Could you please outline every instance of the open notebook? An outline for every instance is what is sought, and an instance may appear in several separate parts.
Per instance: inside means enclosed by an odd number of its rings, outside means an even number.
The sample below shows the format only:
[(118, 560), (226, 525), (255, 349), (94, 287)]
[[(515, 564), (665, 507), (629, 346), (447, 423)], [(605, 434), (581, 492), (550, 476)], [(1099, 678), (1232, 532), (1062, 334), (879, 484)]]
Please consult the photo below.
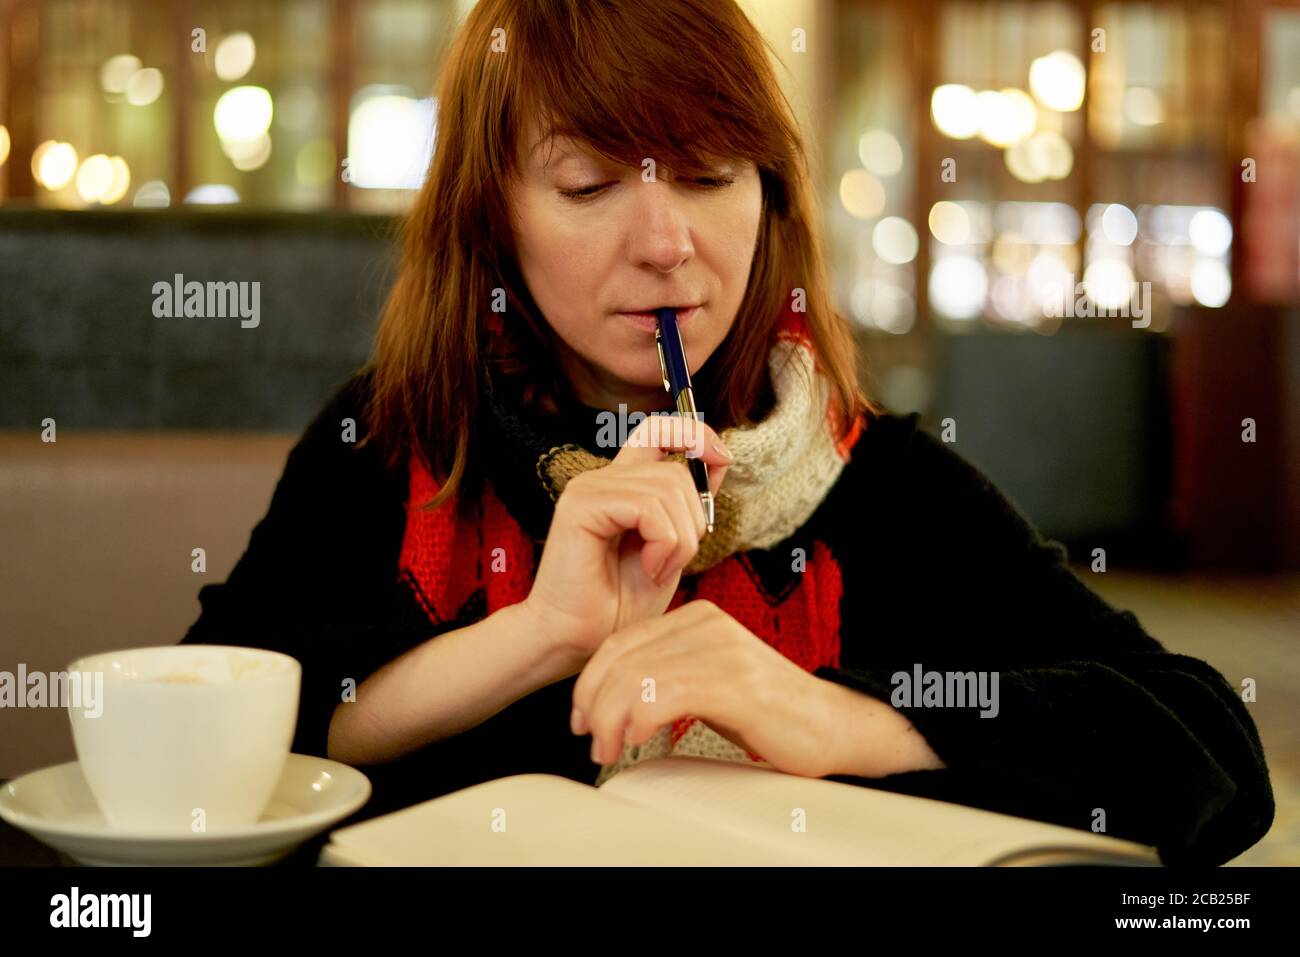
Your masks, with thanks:
[(1084, 864), (1159, 865), (1156, 849), (1107, 836), (940, 802), (825, 780), (788, 775), (767, 767), (692, 757), (668, 757), (628, 767), (597, 788), (557, 776), (528, 773), (487, 782), (335, 831), (321, 853), (321, 865), (396, 866), (562, 865), (567, 866), (651, 865), (692, 866), (810, 865), (815, 866), (1020, 865)]

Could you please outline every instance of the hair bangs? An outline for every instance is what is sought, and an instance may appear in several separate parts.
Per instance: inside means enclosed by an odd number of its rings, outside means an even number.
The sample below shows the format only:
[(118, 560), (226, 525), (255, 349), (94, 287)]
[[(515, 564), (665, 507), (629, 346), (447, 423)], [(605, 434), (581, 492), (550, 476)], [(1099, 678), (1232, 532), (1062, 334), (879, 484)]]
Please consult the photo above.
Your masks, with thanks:
[[(788, 145), (781, 142), (784, 132), (770, 123), (770, 111), (760, 108), (752, 91), (733, 78), (751, 76), (757, 66), (751, 60), (766, 53), (747, 44), (718, 44), (718, 17), (726, 15), (728, 5), (702, 5), (699, 16), (676, 18), (668, 28), (658, 5), (581, 3), (582, 11), (571, 18), (520, 14), (519, 39), (527, 68), (514, 72), (516, 113), (509, 122), (517, 137), (531, 118), (542, 136), (573, 137), (607, 159), (626, 166), (643, 167), (647, 159), (681, 177), (701, 176), (716, 172), (720, 163), (749, 160), (761, 168), (774, 169)], [(516, 141), (514, 156), (529, 145)]]

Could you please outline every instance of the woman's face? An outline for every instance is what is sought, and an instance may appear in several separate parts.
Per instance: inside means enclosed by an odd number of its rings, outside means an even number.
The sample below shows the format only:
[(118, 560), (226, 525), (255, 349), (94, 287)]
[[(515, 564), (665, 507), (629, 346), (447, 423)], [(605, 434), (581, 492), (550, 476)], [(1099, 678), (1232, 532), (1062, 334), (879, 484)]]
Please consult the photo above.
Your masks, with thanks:
[(570, 138), (542, 139), (535, 125), (527, 130), (522, 175), (510, 185), (509, 198), (520, 268), (529, 290), (555, 335), (563, 369), (579, 400), (593, 407), (647, 412), (669, 407), (654, 343), (654, 317), (628, 315), (665, 306), (698, 308), (679, 312), (679, 325), (690, 372), (694, 373), (722, 342), (735, 319), (747, 285), (758, 232), (762, 202), (760, 179), (752, 161), (732, 161), (719, 166), (714, 178), (680, 181), (659, 165), (654, 181), (644, 182), (642, 168), (617, 165)]

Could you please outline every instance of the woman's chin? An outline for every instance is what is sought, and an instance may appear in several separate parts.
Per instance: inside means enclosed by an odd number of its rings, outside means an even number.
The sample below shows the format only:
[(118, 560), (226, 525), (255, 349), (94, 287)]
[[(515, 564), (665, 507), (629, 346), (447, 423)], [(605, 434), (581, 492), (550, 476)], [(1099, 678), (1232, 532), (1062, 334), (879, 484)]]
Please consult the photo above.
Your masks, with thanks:
[(624, 354), (601, 364), (610, 388), (623, 397), (614, 401), (614, 405), (621, 401), (634, 407), (666, 409), (670, 407), (670, 400), (664, 387), (656, 355), (648, 367), (641, 363), (630, 365), (626, 362), (628, 357)]
[(638, 368), (624, 371), (616, 374), (627, 386), (629, 390), (646, 393), (648, 397), (655, 398), (662, 396), (665, 406), (670, 401), (659, 369), (656, 356), (655, 364), (652, 369), (648, 371)]

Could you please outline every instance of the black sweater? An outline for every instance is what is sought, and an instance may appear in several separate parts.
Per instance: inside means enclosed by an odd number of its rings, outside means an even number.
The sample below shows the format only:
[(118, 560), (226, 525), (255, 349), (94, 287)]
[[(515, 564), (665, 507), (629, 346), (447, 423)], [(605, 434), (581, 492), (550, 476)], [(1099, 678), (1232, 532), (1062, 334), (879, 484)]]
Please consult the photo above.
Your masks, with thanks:
[[(1205, 661), (1165, 651), (1130, 612), (1113, 609), (1068, 569), (1064, 547), (1044, 540), (976, 468), (917, 426), (916, 415), (872, 417), (836, 485), (802, 530), (767, 552), (747, 552), (757, 569), (788, 566), (791, 548), (817, 539), (827, 544), (843, 571), (840, 668), (820, 667), (813, 673), (889, 702), (899, 670), (999, 672), (998, 717), (981, 719), (979, 708), (905, 707), (901, 709), (948, 767), (869, 779), (835, 774), (833, 780), (933, 798), (1083, 829), (1091, 829), (1095, 809), (1104, 809), (1107, 834), (1157, 846), (1165, 863), (1222, 864), (1259, 840), (1272, 824), (1274, 805), (1265, 759), (1253, 720), (1232, 686)], [(226, 583), (204, 585), (198, 594), (203, 611), (182, 642), (247, 645), (283, 651), (301, 660), (304, 680), (293, 751), (325, 757), (328, 725), (346, 677), (359, 683), (389, 660), (439, 632), (396, 576), (408, 488), (405, 472), (385, 473), (377, 449), (342, 443), (340, 420), (352, 416), (364, 435), (364, 378), (356, 377), (339, 390), (293, 448), (268, 510)], [(527, 695), (476, 727), (391, 763), (363, 768), (376, 787), (366, 817), (506, 775), (541, 771), (592, 784), (599, 768), (589, 759), (589, 738), (569, 732), (573, 677)]]

